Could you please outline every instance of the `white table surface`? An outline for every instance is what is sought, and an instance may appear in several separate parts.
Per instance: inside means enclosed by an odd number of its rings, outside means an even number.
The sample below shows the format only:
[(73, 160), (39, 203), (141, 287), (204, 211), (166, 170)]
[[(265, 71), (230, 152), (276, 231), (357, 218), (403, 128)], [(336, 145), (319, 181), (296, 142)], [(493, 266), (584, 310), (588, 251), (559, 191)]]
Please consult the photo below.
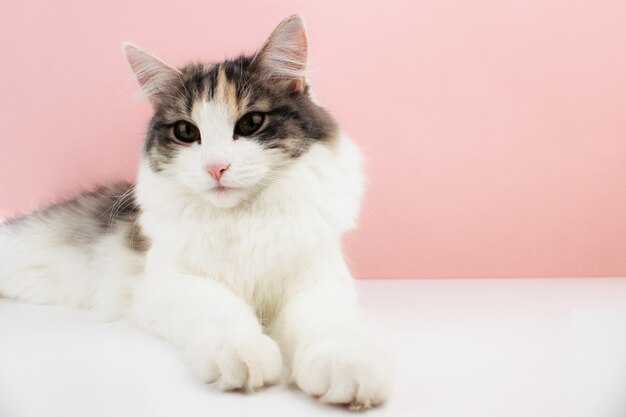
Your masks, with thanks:
[[(395, 395), (384, 407), (364, 412), (366, 416), (483, 417), (626, 417), (626, 278), (594, 279), (387, 280), (357, 282), (365, 315), (392, 356), (395, 366)], [(164, 342), (122, 322), (102, 323), (86, 312), (63, 308), (26, 305), (0, 300), (0, 417), (97, 417), (294, 416), (351, 415), (347, 410), (318, 404), (295, 389), (279, 385), (250, 395), (218, 392), (195, 380), (185, 366), (176, 349)]]

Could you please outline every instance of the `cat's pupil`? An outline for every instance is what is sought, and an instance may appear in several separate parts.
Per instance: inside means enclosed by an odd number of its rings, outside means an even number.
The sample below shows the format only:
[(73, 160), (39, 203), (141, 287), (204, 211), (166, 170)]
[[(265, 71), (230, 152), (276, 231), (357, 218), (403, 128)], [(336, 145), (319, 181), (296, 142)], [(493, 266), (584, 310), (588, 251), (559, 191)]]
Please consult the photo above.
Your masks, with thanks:
[(243, 116), (237, 124), (236, 129), (236, 133), (240, 135), (247, 136), (252, 134), (256, 132), (260, 128), (263, 123), (264, 119), (264, 115), (259, 112), (252, 112)]
[(188, 122), (184, 121), (178, 121), (174, 126), (174, 135), (178, 140), (189, 143), (194, 142), (200, 139), (199, 130), (195, 126)]
[(261, 116), (257, 114), (254, 114), (248, 119), (251, 126), (252, 127), (257, 125), (260, 124), (261, 120)]

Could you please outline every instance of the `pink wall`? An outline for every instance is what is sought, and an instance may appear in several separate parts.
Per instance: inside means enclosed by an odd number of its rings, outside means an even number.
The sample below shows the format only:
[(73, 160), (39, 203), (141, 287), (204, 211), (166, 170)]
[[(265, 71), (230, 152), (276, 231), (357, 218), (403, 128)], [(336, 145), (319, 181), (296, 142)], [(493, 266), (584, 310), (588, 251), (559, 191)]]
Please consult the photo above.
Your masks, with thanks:
[(133, 175), (149, 105), (130, 100), (136, 88), (121, 54), (119, 43), (128, 39), (151, 50), (173, 63), (182, 64), (189, 59), (219, 59), (256, 48), (280, 19), (298, 10), (303, 13), (310, 31), (312, 80), (317, 98), (333, 112), (368, 155), (370, 182), (360, 229), (346, 240), (352, 267), (358, 277), (550, 276), (626, 275), (626, 3), (622, 0), (538, 0), (298, 1), (134, 1), (116, 0), (79, 2), (2, 0), (0, 7), (0, 216), (26, 209), (84, 185)]

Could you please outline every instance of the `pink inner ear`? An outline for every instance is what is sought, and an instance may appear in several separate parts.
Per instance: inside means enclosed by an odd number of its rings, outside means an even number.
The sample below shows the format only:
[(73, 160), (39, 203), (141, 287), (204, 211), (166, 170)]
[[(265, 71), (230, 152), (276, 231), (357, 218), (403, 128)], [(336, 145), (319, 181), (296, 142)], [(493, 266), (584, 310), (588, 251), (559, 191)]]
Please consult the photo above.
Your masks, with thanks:
[(299, 61), (301, 65), (301, 70), (304, 70), (306, 67), (307, 55), (308, 49), (306, 33), (304, 27), (300, 25), (292, 36), (295, 44), (297, 45), (297, 48), (294, 48), (294, 52), (298, 55)]
[(306, 33), (304, 27), (300, 25), (294, 37), (299, 47), (296, 52), (299, 53), (299, 63), (302, 65), (297, 69), (303, 73), (301, 77), (293, 81), (292, 86), (293, 90), (303, 91), (306, 83), (304, 74), (306, 69), (308, 49)]

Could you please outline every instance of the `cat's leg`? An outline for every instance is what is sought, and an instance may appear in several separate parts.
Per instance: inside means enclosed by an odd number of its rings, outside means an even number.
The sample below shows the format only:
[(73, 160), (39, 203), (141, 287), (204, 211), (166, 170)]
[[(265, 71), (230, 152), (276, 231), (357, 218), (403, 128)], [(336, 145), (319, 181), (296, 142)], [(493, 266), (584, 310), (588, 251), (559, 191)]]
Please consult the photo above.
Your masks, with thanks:
[(291, 365), (292, 379), (304, 392), (325, 402), (336, 404), (347, 404), (355, 409), (368, 408), (384, 402), (388, 398), (391, 370), (386, 357), (370, 340), (359, 319), (356, 299), (350, 279), (339, 277), (337, 281), (325, 279), (309, 285), (297, 292), (287, 303), (272, 326), (272, 334), (282, 347), (287, 359)]
[(192, 369), (203, 381), (213, 384), (223, 390), (245, 389), (249, 391), (278, 382), (282, 372), (282, 358), (278, 347), (274, 341), (263, 333), (262, 328), (249, 305), (221, 283), (204, 277), (163, 271), (150, 273), (137, 285), (130, 318), (143, 327), (179, 346)]

